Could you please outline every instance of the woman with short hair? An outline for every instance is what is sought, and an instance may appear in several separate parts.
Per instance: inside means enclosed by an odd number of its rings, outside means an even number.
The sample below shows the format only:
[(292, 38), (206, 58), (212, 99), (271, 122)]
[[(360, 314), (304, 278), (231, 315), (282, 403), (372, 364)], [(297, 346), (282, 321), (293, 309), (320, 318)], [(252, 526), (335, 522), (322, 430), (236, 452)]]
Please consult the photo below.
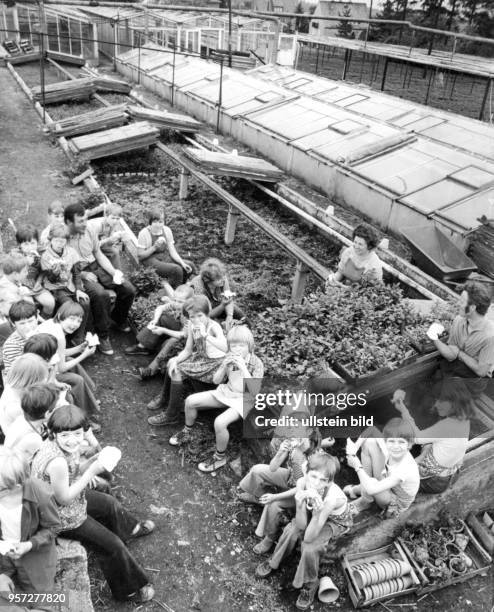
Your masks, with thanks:
[(347, 247), (342, 250), (340, 260), (337, 271), (330, 274), (325, 283), (330, 286), (361, 282), (364, 280), (368, 280), (376, 282), (381, 282), (383, 276), (382, 263), (375, 251), (378, 243), (378, 236), (371, 226), (363, 223), (359, 225), (354, 229), (352, 237), (353, 244)]

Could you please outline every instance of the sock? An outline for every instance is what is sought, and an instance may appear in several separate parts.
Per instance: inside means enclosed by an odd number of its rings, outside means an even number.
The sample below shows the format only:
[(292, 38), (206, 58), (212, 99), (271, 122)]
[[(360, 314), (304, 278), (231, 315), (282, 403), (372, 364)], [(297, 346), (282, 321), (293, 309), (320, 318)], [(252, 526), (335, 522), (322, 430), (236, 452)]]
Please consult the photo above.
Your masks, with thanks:
[(225, 457), (226, 451), (219, 451), (217, 448), (215, 452), (215, 457), (218, 459), (223, 459)]
[(185, 432), (190, 433), (192, 431), (193, 427), (193, 425), (189, 426), (186, 424), (185, 423), (183, 430)]

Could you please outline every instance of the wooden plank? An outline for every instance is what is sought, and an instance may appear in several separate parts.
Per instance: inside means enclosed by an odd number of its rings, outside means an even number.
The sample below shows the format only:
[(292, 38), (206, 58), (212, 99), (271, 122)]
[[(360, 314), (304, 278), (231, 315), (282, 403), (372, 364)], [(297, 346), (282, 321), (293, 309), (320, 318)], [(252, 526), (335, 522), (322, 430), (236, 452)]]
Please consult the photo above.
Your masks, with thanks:
[(184, 147), (185, 154), (196, 163), (200, 165), (203, 171), (216, 174), (231, 176), (241, 176), (245, 178), (250, 178), (263, 181), (276, 182), (282, 179), (284, 175), (277, 167), (262, 159), (258, 158), (221, 153), (199, 149), (192, 147)]
[(72, 184), (75, 185), (92, 175), (94, 172), (92, 168), (88, 168), (87, 170), (73, 179), (72, 180)]
[(54, 122), (47, 127), (49, 131), (58, 136), (74, 136), (111, 128), (120, 126), (127, 122), (128, 117), (125, 111), (125, 105), (121, 104), (98, 109), (85, 113), (68, 117), (58, 121)]
[[(64, 81), (55, 83), (48, 85), (44, 88), (44, 94), (45, 104), (56, 103), (64, 101), (86, 98), (90, 97), (96, 91), (91, 79), (87, 78), (83, 78), (70, 81)], [(42, 96), (41, 87), (37, 86), (32, 88), (32, 92), (34, 100), (40, 100)]]
[(67, 63), (73, 64), (81, 67), (85, 65), (86, 61), (85, 59), (81, 57), (59, 52), (48, 50), (46, 53), (47, 57), (57, 61), (61, 61)]
[(71, 139), (70, 144), (73, 151), (77, 154), (82, 154), (90, 159), (95, 159), (112, 155), (131, 150), (147, 147), (157, 142), (159, 135), (159, 130), (145, 122), (141, 122), (132, 124), (77, 137)]
[(111, 78), (98, 76), (93, 78), (93, 82), (96, 87), (97, 91), (118, 92), (118, 93), (129, 94), (132, 88), (130, 84), (125, 81)]
[(159, 142), (156, 146), (166, 154), (180, 166), (184, 167), (187, 170), (198, 180), (212, 191), (228, 204), (239, 211), (242, 215), (258, 227), (269, 236), (282, 248), (293, 257), (303, 263), (315, 274), (323, 280), (327, 278), (329, 270), (318, 262), (297, 245), (280, 232), (274, 228), (247, 206), (214, 182), (207, 176), (195, 168), (192, 163), (187, 160), (168, 147)]
[(165, 111), (142, 108), (134, 105), (129, 105), (127, 110), (131, 117), (135, 119), (145, 120), (152, 124), (169, 129), (174, 129), (178, 131), (194, 133), (200, 130), (201, 124), (200, 122), (186, 115), (171, 113)]
[(10, 62), (13, 65), (17, 65), (31, 62), (40, 60), (40, 53), (29, 53), (24, 55), (14, 56), (6, 58), (6, 61)]

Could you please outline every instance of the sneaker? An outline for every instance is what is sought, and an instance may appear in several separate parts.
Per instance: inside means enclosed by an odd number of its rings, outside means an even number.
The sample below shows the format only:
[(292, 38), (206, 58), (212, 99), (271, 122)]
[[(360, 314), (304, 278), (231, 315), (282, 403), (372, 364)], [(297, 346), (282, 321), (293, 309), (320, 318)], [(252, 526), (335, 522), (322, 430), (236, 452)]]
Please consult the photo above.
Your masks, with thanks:
[(215, 452), (211, 458), (205, 461), (198, 464), (198, 468), (201, 472), (210, 473), (226, 465), (227, 461), (226, 456), (218, 458)]
[(257, 544), (253, 547), (253, 552), (258, 555), (267, 554), (265, 553), (269, 552), (272, 547), (274, 543), (272, 539), (266, 536), (265, 536), (262, 541)]
[(157, 372), (149, 367), (139, 367), (138, 370), (140, 379), (142, 380), (146, 380), (155, 376)]
[(191, 434), (189, 430), (182, 429), (182, 430), (178, 432), (169, 439), (169, 444), (173, 446), (180, 446), (188, 443), (192, 438)]
[(295, 604), (297, 608), (301, 610), (308, 610), (313, 603), (319, 584), (317, 580), (314, 584), (305, 586), (302, 588), (299, 596)]
[(253, 495), (247, 492), (240, 489), (239, 488), (236, 495), (237, 499), (246, 503), (260, 504), (259, 503), (259, 499)]
[(101, 431), (102, 427), (100, 424), (90, 420), (89, 423), (89, 427), (92, 429), (93, 433), (97, 433)]
[(147, 404), (147, 408), (149, 411), (153, 411), (158, 410), (161, 408), (161, 395), (157, 395)]
[(124, 349), (125, 354), (130, 355), (149, 355), (150, 351), (144, 347), (143, 347), (138, 344), (136, 344), (131, 346)]
[(149, 535), (155, 531), (156, 527), (155, 523), (151, 520), (147, 519), (138, 523), (137, 528), (131, 535), (129, 539), (133, 539)]
[(99, 341), (98, 349), (102, 354), (109, 355), (113, 355), (114, 351), (111, 344), (109, 339), (107, 338), (100, 338)]
[(115, 322), (112, 322), (111, 327), (114, 329), (123, 333), (128, 333), (131, 331), (131, 327), (125, 322), (120, 324)]
[(179, 421), (178, 416), (171, 416), (167, 415), (166, 411), (163, 411), (158, 414), (154, 416), (149, 417), (147, 420), (149, 424), (158, 427), (163, 426), (176, 425)]
[(273, 568), (270, 566), (269, 561), (265, 561), (261, 563), (256, 567), (255, 574), (257, 577), (264, 578), (268, 576), (273, 572)]
[(141, 603), (145, 603), (150, 601), (153, 600), (155, 594), (155, 590), (151, 584), (147, 584), (139, 590), (139, 599)]

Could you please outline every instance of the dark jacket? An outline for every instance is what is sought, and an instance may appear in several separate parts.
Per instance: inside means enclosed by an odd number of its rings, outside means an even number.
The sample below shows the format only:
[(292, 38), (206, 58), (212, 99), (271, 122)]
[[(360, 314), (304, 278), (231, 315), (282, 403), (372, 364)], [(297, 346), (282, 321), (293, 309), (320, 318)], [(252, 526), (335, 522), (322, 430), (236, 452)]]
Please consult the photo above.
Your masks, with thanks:
[[(51, 488), (46, 483), (34, 478), (29, 478), (24, 482), (23, 491), (21, 522), (21, 542), (32, 542), (32, 550), (25, 554), (15, 565), (21, 565), (27, 573), (33, 585), (41, 591), (53, 590), (53, 585), (56, 569), (57, 555), (55, 545), (55, 538), (61, 527), (57, 508)], [(0, 540), (2, 536), (0, 527)]]

